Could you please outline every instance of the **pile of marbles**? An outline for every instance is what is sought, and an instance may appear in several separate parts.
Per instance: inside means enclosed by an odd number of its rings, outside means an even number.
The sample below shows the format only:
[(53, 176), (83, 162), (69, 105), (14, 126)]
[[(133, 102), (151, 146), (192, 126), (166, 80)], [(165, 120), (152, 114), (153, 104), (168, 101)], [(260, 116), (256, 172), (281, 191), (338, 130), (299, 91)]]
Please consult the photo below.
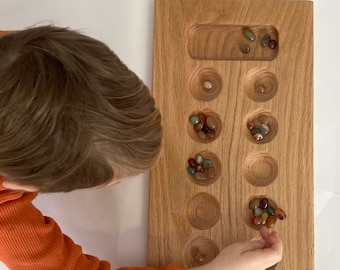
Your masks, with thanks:
[(209, 159), (204, 158), (202, 154), (196, 154), (194, 158), (189, 158), (188, 161), (189, 166), (188, 166), (187, 170), (189, 174), (189, 175), (193, 176), (195, 180), (201, 181), (205, 181), (214, 178), (216, 175), (216, 168), (211, 160)]
[(264, 139), (271, 131), (270, 125), (268, 117), (264, 116), (260, 116), (257, 118), (252, 120), (247, 123), (247, 127), (250, 132), (252, 136), (255, 141), (260, 141)]
[(218, 121), (217, 120), (214, 116), (208, 115), (202, 112), (198, 112), (197, 114), (194, 114), (189, 117), (189, 121), (193, 126), (193, 128), (197, 135), (201, 140), (212, 140), (215, 138), (216, 134), (216, 129), (218, 125)]
[[(271, 49), (276, 49), (278, 45), (276, 40), (273, 38), (268, 34), (264, 34), (260, 41), (261, 46), (263, 47), (267, 47)], [(243, 36), (248, 40), (253, 41), (257, 40), (256, 39), (256, 36), (251, 28), (247, 27), (246, 27), (242, 29)], [(246, 44), (242, 43), (240, 46), (240, 50), (245, 54), (250, 52), (250, 46)]]
[(249, 207), (252, 211), (251, 224), (255, 226), (266, 226), (271, 229), (274, 225), (277, 219), (282, 220), (286, 219), (286, 213), (280, 208), (276, 208), (269, 202), (268, 198), (256, 198), (252, 200), (251, 200), (249, 204)]

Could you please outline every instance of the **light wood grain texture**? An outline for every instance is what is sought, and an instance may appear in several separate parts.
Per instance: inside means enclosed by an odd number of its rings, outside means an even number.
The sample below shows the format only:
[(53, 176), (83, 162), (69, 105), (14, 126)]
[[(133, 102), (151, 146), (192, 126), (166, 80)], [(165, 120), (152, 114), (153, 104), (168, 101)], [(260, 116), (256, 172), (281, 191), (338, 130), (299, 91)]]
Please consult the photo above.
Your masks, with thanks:
[[(287, 220), (276, 222), (275, 227), (284, 241), (284, 258), (274, 269), (314, 270), (313, 180), (313, 3), (308, 1), (236, 0), (155, 0), (154, 56), (153, 93), (163, 117), (164, 137), (164, 146), (158, 162), (151, 172), (150, 187), (148, 242), (148, 263), (155, 266), (173, 262), (193, 267), (202, 254), (205, 262), (212, 258), (224, 247), (236, 241), (244, 241), (257, 236), (258, 232), (249, 225), (249, 200), (255, 196), (266, 196), (287, 212)], [(223, 48), (230, 50), (228, 40), (214, 35), (214, 29), (221, 30), (220, 26), (263, 26), (277, 30), (279, 45), (277, 54), (273, 60), (253, 60), (246, 56), (240, 60), (225, 60), (225, 55), (231, 55), (229, 50), (223, 55)], [(207, 185), (199, 185), (193, 182), (186, 169), (188, 158), (202, 151), (213, 153), (220, 161), (220, 174), (217, 180)], [(188, 118), (193, 112), (205, 111), (218, 114), (221, 121), (218, 139), (208, 143), (202, 143), (194, 137)], [(276, 134), (268, 143), (258, 144), (251, 140), (246, 125), (253, 113), (269, 113), (277, 121)], [(195, 86), (200, 70), (208, 68), (220, 78), (220, 91), (207, 99)], [(249, 88), (263, 77), (265, 82), (277, 81), (274, 96), (262, 101), (249, 98)], [(201, 44), (193, 40), (192, 27), (204, 25), (211, 29), (212, 40), (205, 32), (206, 41)], [(197, 217), (203, 219), (203, 224), (195, 227)], [(199, 57), (193, 57), (199, 51)], [(264, 49), (257, 45), (256, 49)], [(217, 51), (213, 52), (214, 44)]]

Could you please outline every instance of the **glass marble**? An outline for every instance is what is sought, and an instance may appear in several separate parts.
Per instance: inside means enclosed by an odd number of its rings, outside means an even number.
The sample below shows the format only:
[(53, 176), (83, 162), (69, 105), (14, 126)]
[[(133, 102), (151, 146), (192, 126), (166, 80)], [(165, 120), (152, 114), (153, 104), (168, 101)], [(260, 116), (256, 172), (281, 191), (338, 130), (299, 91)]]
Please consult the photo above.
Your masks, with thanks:
[(260, 199), (256, 198), (256, 199), (251, 200), (249, 204), (249, 208), (252, 209), (259, 208), (260, 204)]
[(258, 206), (262, 209), (266, 209), (268, 206), (268, 204), (269, 202), (267, 198), (263, 198), (260, 202), (260, 206)]
[(243, 32), (244, 37), (251, 41), (255, 41), (256, 39), (256, 37), (253, 31), (249, 28), (244, 28), (242, 32)]
[(206, 132), (206, 138), (211, 139), (215, 138), (216, 133), (215, 130), (211, 130), (213, 129), (209, 130)]
[(266, 89), (264, 85), (262, 84), (258, 85), (257, 85), (255, 89), (256, 91), (256, 93), (260, 94), (264, 94), (266, 91)]
[(205, 170), (206, 175), (207, 173), (208, 178), (214, 178), (216, 175), (216, 168), (214, 167), (212, 167)]
[(256, 141), (260, 141), (263, 140), (264, 137), (263, 136), (261, 133), (256, 133), (258, 134), (253, 135), (253, 137)]
[(262, 218), (259, 216), (254, 216), (252, 219), (252, 224), (256, 226), (263, 224), (262, 223)]
[(275, 211), (273, 207), (269, 205), (268, 205), (266, 209), (267, 213), (271, 216), (274, 216), (275, 215)]
[(252, 122), (248, 122), (247, 124), (247, 128), (250, 130), (252, 130), (255, 126), (256, 125)]
[(270, 128), (267, 124), (263, 123), (263, 125), (262, 123), (260, 127), (261, 133), (262, 133), (266, 135), (269, 134), (270, 130)]
[(250, 51), (250, 47), (246, 44), (241, 44), (240, 47), (241, 52), (245, 54), (249, 53)]
[(187, 169), (187, 170), (190, 175), (194, 175), (196, 173), (196, 169), (193, 167), (189, 166)]
[(189, 158), (188, 160), (189, 166), (196, 168), (198, 165), (197, 161), (193, 158)]
[(198, 137), (203, 140), (205, 140), (207, 137), (205, 132), (201, 130), (202, 131), (197, 132)]
[(266, 221), (266, 224), (265, 224), (268, 228), (272, 228), (273, 227), (275, 223), (277, 218), (275, 217), (277, 216), (269, 216)]
[(271, 49), (275, 49), (277, 47), (277, 43), (275, 39), (274, 41), (273, 39), (268, 42), (268, 47)]
[(202, 165), (199, 165), (196, 167), (196, 171), (199, 172), (204, 172), (204, 169)]
[(195, 124), (194, 126), (194, 130), (197, 132), (201, 131), (203, 128), (203, 123), (200, 122), (200, 123)]
[(261, 214), (262, 224), (265, 225), (267, 220), (269, 216), (270, 215), (266, 212), (264, 212)]
[(266, 47), (268, 44), (270, 40), (271, 39), (269, 34), (265, 34), (262, 38), (261, 41), (261, 45), (262, 47)]
[(269, 124), (269, 120), (267, 116), (263, 115), (261, 115), (258, 119), (261, 123), (262, 124), (267, 124), (268, 125)]
[(208, 176), (203, 172), (196, 172), (194, 175), (195, 179), (199, 180), (203, 180), (201, 181), (206, 180), (208, 179)]
[(200, 123), (200, 119), (198, 115), (194, 115), (190, 116), (189, 120), (192, 125), (194, 125)]
[(207, 122), (206, 122), (208, 127), (211, 129), (215, 129), (217, 126), (218, 125), (216, 119), (214, 117), (210, 116), (208, 117), (207, 118)]
[(203, 123), (203, 125), (206, 125), (207, 121), (207, 115), (202, 112), (199, 112), (198, 115), (199, 118), (201, 123)]
[(275, 212), (275, 216), (276, 215), (278, 219), (282, 220), (286, 219), (286, 214), (281, 208), (277, 208)]
[(202, 85), (202, 88), (205, 90), (211, 90), (213, 87), (213, 85), (211, 81), (204, 81)]
[(255, 208), (254, 211), (254, 215), (257, 216), (261, 216), (263, 214), (263, 210), (260, 208)]
[(212, 167), (212, 161), (208, 159), (206, 159), (202, 162), (204, 163), (202, 164), (204, 169), (207, 169)]
[(202, 164), (204, 160), (203, 156), (199, 154), (198, 153), (195, 157), (195, 159), (198, 164)]

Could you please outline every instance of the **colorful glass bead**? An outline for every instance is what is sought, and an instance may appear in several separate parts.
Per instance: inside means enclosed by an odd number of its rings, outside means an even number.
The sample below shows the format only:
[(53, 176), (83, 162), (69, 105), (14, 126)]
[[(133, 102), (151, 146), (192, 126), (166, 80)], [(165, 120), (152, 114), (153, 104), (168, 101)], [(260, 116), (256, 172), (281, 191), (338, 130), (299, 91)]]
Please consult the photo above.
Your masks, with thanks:
[(264, 85), (262, 84), (258, 84), (260, 85), (257, 85), (255, 89), (257, 93), (262, 94), (266, 92), (266, 89)]
[(203, 140), (205, 140), (207, 137), (205, 132), (201, 130), (202, 131), (197, 132), (198, 137)]
[(272, 228), (274, 225), (276, 221), (276, 216), (269, 216), (266, 221), (266, 224), (265, 224), (268, 228)]
[(260, 206), (258, 206), (262, 209), (266, 209), (268, 206), (268, 199), (267, 198), (263, 198), (260, 202)]
[(193, 167), (189, 166), (187, 169), (187, 170), (190, 175), (194, 175), (196, 173), (196, 169)]
[(200, 181), (207, 180), (208, 178), (208, 176), (203, 172), (196, 172), (194, 175), (195, 179), (200, 180)]
[(252, 200), (251, 200), (249, 204), (249, 208), (252, 209), (259, 208), (260, 204), (260, 199), (256, 198)]
[(202, 130), (205, 134), (206, 133), (209, 131), (209, 127), (207, 125), (203, 125)]
[(262, 218), (259, 216), (254, 216), (252, 219), (252, 224), (256, 226), (263, 224), (262, 223)]
[(240, 47), (241, 52), (245, 54), (249, 53), (250, 51), (250, 47), (246, 44), (241, 44)]
[(260, 141), (263, 140), (264, 137), (263, 136), (261, 133), (256, 133), (258, 134), (253, 135), (253, 137), (256, 141)]
[(249, 40), (253, 41), (256, 40), (256, 37), (253, 31), (249, 28), (244, 28), (242, 32), (243, 32), (244, 37), (245, 37)]
[(266, 47), (268, 44), (270, 40), (271, 39), (269, 34), (265, 34), (262, 38), (261, 41), (261, 45), (262, 47)]
[(214, 87), (213, 86), (212, 82), (207, 80), (208, 81), (204, 81), (202, 85), (202, 88), (205, 90), (210, 90)]
[(204, 160), (203, 156), (199, 154), (198, 153), (195, 157), (195, 159), (198, 164), (202, 164)]
[(261, 132), (260, 128), (254, 127), (256, 128), (251, 129), (251, 134), (254, 135), (260, 133), (261, 133)]
[(194, 259), (197, 263), (201, 263), (204, 262), (204, 258), (202, 254), (199, 254), (195, 256)]
[(268, 205), (266, 209), (267, 213), (271, 216), (274, 216), (275, 215), (275, 211), (273, 207), (269, 205)]
[(261, 216), (263, 214), (263, 210), (260, 208), (255, 208), (254, 211), (254, 215), (257, 216)]
[(248, 122), (247, 124), (247, 128), (250, 130), (252, 130), (255, 126), (255, 124), (251, 122)]
[(216, 168), (214, 167), (212, 167), (205, 170), (206, 175), (207, 173), (208, 178), (214, 178), (216, 175)]
[(189, 166), (196, 168), (198, 165), (197, 161), (193, 158), (189, 158), (188, 161)]
[(267, 116), (263, 115), (258, 118), (258, 119), (261, 123), (262, 124), (267, 124), (268, 125), (269, 124), (269, 120)]
[(203, 123), (203, 125), (206, 125), (207, 121), (207, 115), (202, 112), (199, 112), (198, 115), (199, 118), (201, 123)]
[(203, 127), (203, 123), (200, 122), (200, 123), (195, 124), (194, 126), (194, 130), (197, 132), (201, 131)]
[(286, 219), (286, 214), (281, 208), (277, 208), (275, 212), (275, 216), (276, 215), (278, 219), (282, 220)]
[(216, 133), (215, 130), (211, 129), (212, 130), (208, 130), (206, 133), (206, 138), (211, 139), (215, 138)]
[(189, 120), (192, 125), (194, 125), (200, 123), (200, 119), (198, 115), (194, 115), (190, 116)]
[(214, 117), (210, 116), (208, 116), (206, 121), (207, 125), (210, 129), (215, 129), (217, 126), (218, 125), (216, 119)]
[(267, 212), (263, 212), (261, 215), (262, 223), (263, 225), (266, 224), (266, 221), (269, 216)]
[(277, 43), (275, 39), (274, 41), (273, 39), (268, 42), (268, 47), (271, 49), (275, 49), (277, 47)]
[(202, 162), (204, 163), (202, 164), (204, 169), (207, 169), (212, 167), (212, 161), (208, 159), (206, 159)]
[(204, 172), (204, 169), (202, 165), (199, 165), (196, 167), (196, 171), (199, 172)]
[(267, 133), (268, 135), (270, 131), (270, 127), (266, 124), (262, 123), (260, 128), (261, 132), (262, 133), (266, 135)]

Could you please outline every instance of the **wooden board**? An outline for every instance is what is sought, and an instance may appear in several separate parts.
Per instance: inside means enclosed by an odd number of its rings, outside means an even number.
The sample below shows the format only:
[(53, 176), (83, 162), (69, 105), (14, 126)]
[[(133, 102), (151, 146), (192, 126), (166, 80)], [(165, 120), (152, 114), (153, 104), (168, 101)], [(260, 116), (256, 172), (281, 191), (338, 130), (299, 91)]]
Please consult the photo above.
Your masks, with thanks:
[[(313, 194), (313, 3), (308, 1), (241, 0), (155, 0), (154, 56), (153, 93), (163, 117), (164, 145), (159, 161), (151, 171), (150, 186), (148, 241), (148, 264), (155, 266), (176, 262), (190, 267), (208, 262), (224, 247), (236, 241), (243, 241), (257, 237), (258, 233), (250, 224), (251, 215), (248, 205), (252, 197), (266, 196), (277, 206), (285, 210), (288, 219), (275, 222), (274, 229), (279, 232), (284, 243), (284, 258), (274, 269), (314, 269)], [(218, 177), (202, 186), (187, 173), (188, 159), (198, 153), (203, 153), (213, 160), (218, 170)], [(202, 111), (219, 119), (215, 139), (208, 142), (199, 140), (188, 120), (191, 115)], [(254, 141), (246, 124), (264, 114), (270, 117), (271, 136), (262, 141)], [(260, 40), (265, 33), (270, 33), (279, 45), (273, 50), (261, 47)], [(247, 40), (242, 34), (244, 27), (249, 27), (256, 35), (256, 41)], [(202, 90), (202, 81), (211, 80), (215, 88), (211, 92)], [(240, 44), (247, 44), (250, 49), (249, 53), (240, 52)], [(258, 86), (264, 85), (267, 95), (258, 92)]]

